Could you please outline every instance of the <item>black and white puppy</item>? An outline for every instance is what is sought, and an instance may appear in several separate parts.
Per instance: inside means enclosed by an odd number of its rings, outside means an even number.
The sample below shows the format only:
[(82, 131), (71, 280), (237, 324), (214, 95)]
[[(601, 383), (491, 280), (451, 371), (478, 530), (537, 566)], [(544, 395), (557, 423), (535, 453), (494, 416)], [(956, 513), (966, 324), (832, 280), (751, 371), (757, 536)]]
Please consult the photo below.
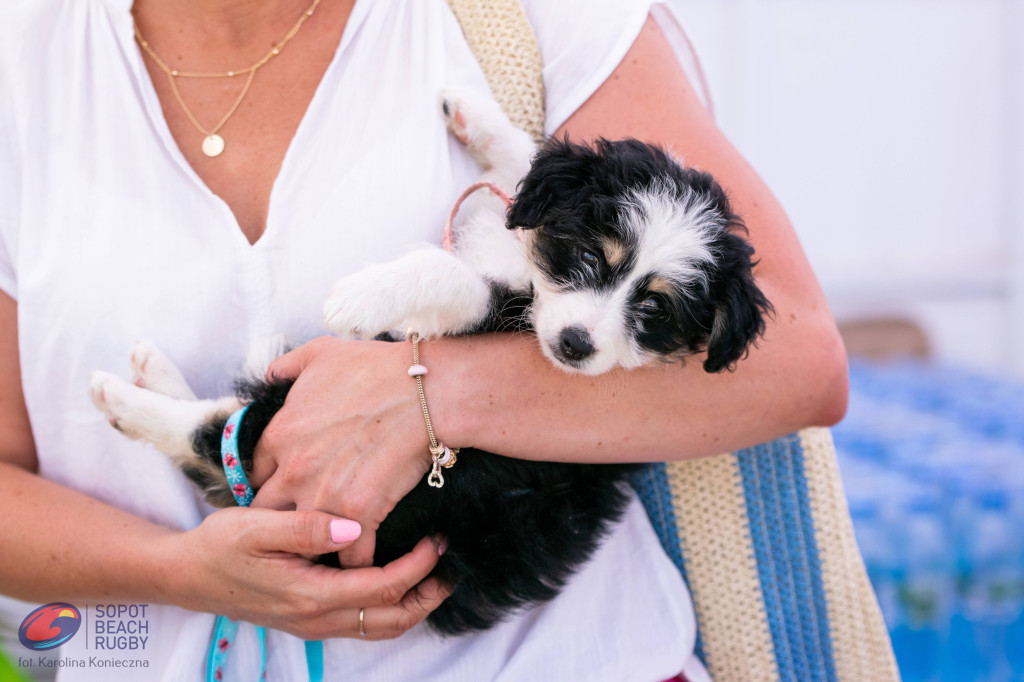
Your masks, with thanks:
[[(704, 353), (703, 369), (713, 373), (732, 368), (763, 332), (771, 307), (752, 277), (752, 251), (721, 187), (707, 174), (681, 166), (661, 149), (634, 140), (598, 142), (591, 147), (553, 139), (540, 149), (487, 98), (445, 93), (442, 105), (449, 128), (485, 169), (481, 179), (519, 190), (511, 207), (484, 191), (467, 198), (455, 229), (454, 254), (431, 246), (344, 278), (335, 285), (324, 306), (326, 325), (341, 337), (400, 339), (409, 327), (425, 338), (503, 330), (534, 330), (544, 354), (563, 370), (591, 375)], [(447, 537), (448, 548), (433, 573), (453, 586), (453, 593), (428, 619), (438, 632), (457, 633), (488, 628), (512, 610), (551, 599), (592, 552), (629, 500), (624, 488), (631, 466), (531, 462), (465, 449), (440, 490), (420, 484), (399, 503), (378, 530), (374, 562), (380, 565), (406, 553), (425, 535)], [(249, 472), (255, 443), (288, 394), (289, 382), (242, 381), (237, 395), (217, 400), (197, 400), (174, 365), (150, 344), (140, 344), (133, 354), (133, 383), (97, 371), (90, 386), (93, 401), (125, 435), (146, 440), (171, 456), (214, 505), (234, 504), (220, 461), (220, 436), (228, 415), (243, 404), (252, 405), (239, 429), (240, 460)]]

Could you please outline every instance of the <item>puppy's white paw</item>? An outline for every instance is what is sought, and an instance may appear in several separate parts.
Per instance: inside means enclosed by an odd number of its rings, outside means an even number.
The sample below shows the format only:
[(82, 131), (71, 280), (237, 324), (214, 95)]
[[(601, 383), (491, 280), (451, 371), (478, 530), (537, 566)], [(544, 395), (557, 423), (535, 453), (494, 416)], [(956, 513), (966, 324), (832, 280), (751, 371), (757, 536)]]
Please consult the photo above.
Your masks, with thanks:
[(325, 324), (332, 333), (343, 339), (372, 339), (383, 333), (401, 334), (405, 330), (398, 327), (408, 311), (408, 306), (403, 304), (402, 296), (394, 284), (394, 275), (388, 265), (375, 265), (355, 274), (343, 278), (336, 283), (324, 303), (323, 311)]
[(170, 397), (186, 400), (195, 400), (195, 395), (176, 366), (162, 353), (152, 341), (140, 341), (134, 346), (131, 359), (131, 373), (132, 383), (141, 388), (145, 388)]
[(91, 375), (89, 394), (95, 406), (106, 415), (110, 424), (129, 438), (146, 441), (173, 458), (189, 460), (195, 456), (192, 447), (192, 435), (197, 427), (217, 413), (231, 413), (240, 407), (238, 399), (232, 396), (214, 400), (185, 400), (172, 397), (139, 387), (107, 372), (97, 371)]
[(137, 439), (141, 437), (141, 432), (138, 428), (138, 411), (133, 409), (133, 392), (142, 390), (118, 377), (107, 372), (97, 371), (91, 374), (89, 394), (93, 404), (106, 415), (111, 426), (120, 431), (130, 438)]
[(441, 108), (448, 128), (459, 141), (467, 145), (469, 152), (484, 151), (495, 138), (512, 127), (507, 117), (493, 98), (483, 93), (457, 89), (444, 89), (441, 94)]

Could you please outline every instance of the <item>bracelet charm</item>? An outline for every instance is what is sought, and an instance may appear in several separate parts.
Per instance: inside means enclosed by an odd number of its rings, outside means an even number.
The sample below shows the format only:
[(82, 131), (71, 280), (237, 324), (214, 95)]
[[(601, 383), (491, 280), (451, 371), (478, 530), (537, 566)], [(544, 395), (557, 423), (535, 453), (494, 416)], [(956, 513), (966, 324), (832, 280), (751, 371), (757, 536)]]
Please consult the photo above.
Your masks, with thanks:
[(418, 333), (410, 329), (407, 334), (413, 349), (413, 365), (409, 367), (408, 374), (415, 379), (421, 407), (426, 425), (430, 442), (429, 450), (431, 455), (431, 470), (427, 478), (428, 485), (435, 488), (441, 488), (444, 484), (444, 478), (441, 471), (442, 468), (451, 468), (457, 461), (458, 448), (450, 448), (439, 442), (435, 436), (426, 402), (422, 381), (422, 377), (428, 373), (427, 368), (420, 363), (418, 346), (420, 338)]

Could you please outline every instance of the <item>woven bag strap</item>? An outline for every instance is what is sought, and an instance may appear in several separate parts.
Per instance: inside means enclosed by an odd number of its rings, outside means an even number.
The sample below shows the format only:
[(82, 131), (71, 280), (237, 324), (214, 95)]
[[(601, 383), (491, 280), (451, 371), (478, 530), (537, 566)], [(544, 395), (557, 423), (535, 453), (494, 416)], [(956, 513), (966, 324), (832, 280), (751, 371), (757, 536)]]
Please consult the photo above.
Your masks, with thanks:
[(899, 682), (899, 674), (886, 628), (855, 540), (842, 486), (833, 442), (828, 429), (808, 428), (794, 434), (730, 454), (651, 465), (638, 473), (634, 483), (666, 552), (685, 577), (698, 621), (697, 651), (715, 682)]
[(531, 134), (537, 141), (543, 137), (545, 114), (545, 95), (542, 72), (543, 64), (536, 38), (519, 0), (446, 0), (461, 27), (470, 48), (480, 65), (495, 98), (515, 125)]

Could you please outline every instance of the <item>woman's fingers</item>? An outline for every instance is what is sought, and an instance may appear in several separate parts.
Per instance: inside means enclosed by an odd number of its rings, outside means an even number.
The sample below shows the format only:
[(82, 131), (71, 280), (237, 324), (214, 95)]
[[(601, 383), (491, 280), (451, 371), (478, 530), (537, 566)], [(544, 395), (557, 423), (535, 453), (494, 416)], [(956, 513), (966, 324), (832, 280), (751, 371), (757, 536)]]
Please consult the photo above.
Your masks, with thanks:
[(430, 538), (424, 538), (408, 553), (381, 567), (372, 567), (349, 569), (325, 569), (319, 573), (319, 581), (315, 588), (326, 608), (357, 605), (361, 607), (374, 606), (390, 606), (398, 604), (410, 590), (426, 579), (438, 561), (439, 554)]
[[(274, 627), (307, 639), (321, 639), (333, 637), (360, 637), (358, 615), (360, 609), (364, 610), (364, 628), (368, 639), (385, 639), (398, 636), (423, 620), (450, 595), (451, 590), (436, 579), (427, 577), (437, 563), (438, 554), (431, 539), (424, 537), (411, 552), (382, 567), (351, 569), (336, 569), (318, 566), (304, 576), (301, 590), (289, 602), (295, 604), (295, 609), (286, 615), (278, 611), (279, 620)], [(370, 633), (369, 622), (376, 623), (375, 633)]]
[(322, 512), (231, 508), (215, 512), (194, 530), (168, 536), (166, 547), (169, 557), (194, 556), (196, 571), (180, 571), (173, 574), (176, 594), (189, 595), (179, 604), (190, 609), (213, 612), (286, 631), (309, 640), (329, 636), (358, 636), (358, 609), (373, 610), (380, 625), (373, 638), (396, 636), (421, 621), (448, 595), (443, 588), (427, 578), (436, 565), (440, 554), (430, 538), (424, 538), (408, 553), (384, 566), (342, 569), (318, 565), (305, 558), (338, 551), (365, 534), (358, 523)]
[(318, 340), (315, 339), (275, 359), (269, 366), (266, 377), (268, 380), (295, 379), (307, 366), (318, 350), (317, 345)]
[(315, 511), (275, 512), (261, 512), (257, 510), (250, 510), (250, 514), (259, 514), (258, 523), (249, 527), (253, 530), (253, 548), (264, 551), (280, 551), (307, 556), (324, 554), (336, 551), (343, 546), (358, 539), (361, 534), (361, 528), (358, 522)]
[[(451, 589), (438, 580), (432, 578), (423, 582), (407, 592), (397, 604), (335, 610), (308, 624), (310, 630), (307, 636), (323, 639), (336, 637), (359, 638), (376, 641), (397, 638), (423, 621), (451, 595)], [(360, 623), (360, 611), (362, 611), (362, 623)]]
[[(346, 543), (342, 548), (333, 547), (319, 553), (338, 552), (338, 562), (344, 568), (357, 568), (374, 565), (374, 551), (377, 546), (377, 537), (372, 528), (363, 529), (357, 521), (342, 518), (332, 517), (337, 520), (332, 521), (331, 531), (336, 543)], [(296, 504), (283, 486), (271, 479), (256, 495), (252, 505), (254, 509), (268, 509), (282, 511), (288, 511), (296, 508)], [(310, 521), (296, 519), (293, 523), (305, 523)], [(309, 528), (309, 532), (322, 532), (322, 530)], [(295, 552), (308, 557), (309, 552)], [(305, 532), (304, 527), (300, 532)], [(277, 541), (266, 541), (270, 543)]]
[(355, 541), (338, 551), (339, 561), (340, 565), (344, 568), (354, 568), (372, 566), (375, 548), (375, 544), (376, 534), (368, 532), (363, 534)]

